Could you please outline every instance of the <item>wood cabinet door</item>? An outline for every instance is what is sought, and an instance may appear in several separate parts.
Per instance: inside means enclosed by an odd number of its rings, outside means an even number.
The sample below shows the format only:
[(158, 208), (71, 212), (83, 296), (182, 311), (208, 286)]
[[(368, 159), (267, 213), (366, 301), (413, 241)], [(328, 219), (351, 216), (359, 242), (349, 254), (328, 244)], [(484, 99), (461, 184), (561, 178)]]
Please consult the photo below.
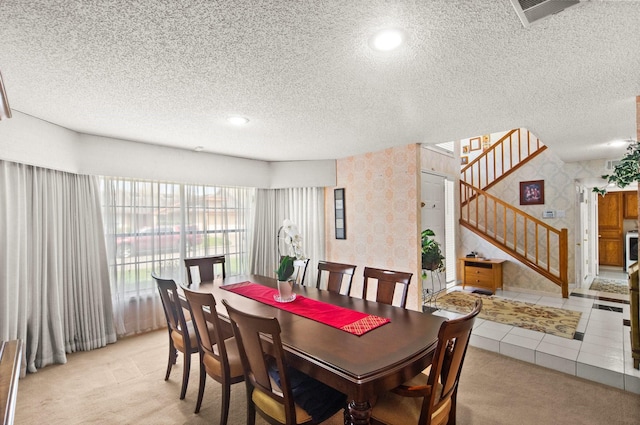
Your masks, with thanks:
[(598, 196), (598, 218), (599, 264), (613, 266), (623, 266), (624, 262), (623, 220), (623, 192), (610, 192), (603, 196)]
[(623, 192), (624, 214), (624, 219), (638, 219), (638, 191), (629, 191), (627, 192)]

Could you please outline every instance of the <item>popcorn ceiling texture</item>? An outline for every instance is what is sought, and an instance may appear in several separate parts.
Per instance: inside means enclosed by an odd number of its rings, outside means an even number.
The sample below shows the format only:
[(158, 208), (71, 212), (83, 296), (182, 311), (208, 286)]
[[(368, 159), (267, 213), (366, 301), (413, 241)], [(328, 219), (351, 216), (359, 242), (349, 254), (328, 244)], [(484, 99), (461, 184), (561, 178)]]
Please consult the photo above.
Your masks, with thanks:
[[(528, 128), (565, 161), (619, 157), (623, 152), (605, 146), (611, 139), (632, 137), (636, 131), (635, 95), (640, 94), (640, 2), (625, 1), (587, 1), (524, 29), (509, 1), (397, 1), (375, 0), (347, 2), (340, 0), (302, 2), (275, 0), (96, 1), (76, 0), (4, 0), (0, 2), (0, 64), (12, 108), (75, 131), (189, 149), (203, 145), (205, 152), (268, 160), (341, 159), (414, 143), (438, 143), (522, 127)], [(399, 27), (406, 32), (406, 44), (396, 51), (384, 54), (370, 50), (367, 40), (378, 28)], [(244, 128), (231, 127), (224, 119), (231, 114), (244, 114), (252, 121)]]

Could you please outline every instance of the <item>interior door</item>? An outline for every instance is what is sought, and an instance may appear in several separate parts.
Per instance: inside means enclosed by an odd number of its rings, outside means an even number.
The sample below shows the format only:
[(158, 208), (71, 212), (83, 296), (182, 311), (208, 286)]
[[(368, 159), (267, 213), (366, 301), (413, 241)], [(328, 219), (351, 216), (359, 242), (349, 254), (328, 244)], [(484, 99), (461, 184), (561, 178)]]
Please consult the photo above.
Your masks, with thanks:
[(624, 263), (623, 219), (623, 196), (622, 192), (609, 192), (603, 196), (598, 196), (598, 241), (599, 265), (618, 266), (622, 267)]

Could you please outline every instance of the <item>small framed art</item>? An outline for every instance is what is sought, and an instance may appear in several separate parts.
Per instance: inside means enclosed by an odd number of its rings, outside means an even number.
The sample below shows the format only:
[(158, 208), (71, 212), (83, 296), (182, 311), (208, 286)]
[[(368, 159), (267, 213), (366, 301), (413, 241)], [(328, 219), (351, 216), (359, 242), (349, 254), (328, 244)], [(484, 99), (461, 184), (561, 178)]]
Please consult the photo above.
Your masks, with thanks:
[(465, 165), (468, 164), (468, 156), (462, 156), (461, 159), (461, 165)]
[(346, 226), (345, 193), (345, 188), (339, 189), (334, 189), (334, 199), (335, 221), (335, 239), (346, 239)]
[(481, 138), (479, 137), (474, 138), (470, 139), (470, 149), (471, 151), (480, 150), (482, 145), (481, 144)]
[(520, 182), (520, 205), (537, 205), (544, 204), (544, 180), (537, 180), (535, 181), (530, 181)]

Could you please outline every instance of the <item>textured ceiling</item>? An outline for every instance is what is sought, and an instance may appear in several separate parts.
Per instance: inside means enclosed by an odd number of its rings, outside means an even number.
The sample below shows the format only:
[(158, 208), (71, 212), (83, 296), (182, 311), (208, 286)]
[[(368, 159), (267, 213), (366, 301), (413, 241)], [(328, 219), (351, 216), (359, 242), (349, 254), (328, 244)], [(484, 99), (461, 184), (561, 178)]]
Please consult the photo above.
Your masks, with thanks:
[[(411, 143), (437, 143), (520, 127), (528, 128), (565, 161), (618, 157), (625, 151), (605, 145), (611, 140), (636, 136), (635, 96), (640, 94), (640, 1), (587, 1), (524, 29), (509, 0), (351, 0), (309, 1), (241, 0), (222, 1), (202, 0), (127, 1), (91, 0), (0, 0), (0, 66), (12, 109), (81, 132), (188, 149), (203, 145), (205, 152), (268, 160), (295, 160), (339, 158)], [(400, 28), (406, 33), (406, 43), (396, 51), (385, 53), (371, 51), (367, 41), (376, 30), (391, 27)], [(252, 120), (245, 127), (234, 127), (225, 121), (231, 114), (241, 114)]]

